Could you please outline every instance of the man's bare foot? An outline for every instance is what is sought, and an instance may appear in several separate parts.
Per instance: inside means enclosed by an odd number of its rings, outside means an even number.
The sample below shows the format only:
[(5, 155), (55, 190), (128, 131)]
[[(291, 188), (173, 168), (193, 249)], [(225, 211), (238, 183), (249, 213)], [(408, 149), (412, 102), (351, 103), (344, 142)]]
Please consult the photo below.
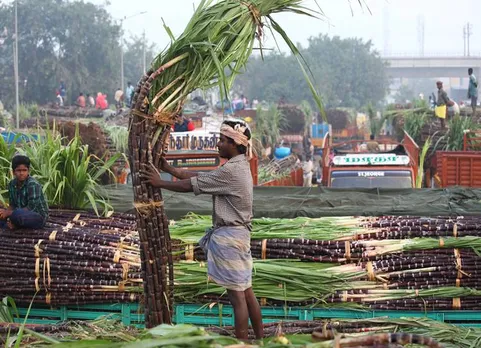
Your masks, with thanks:
[(16, 227), (9, 219), (7, 222), (8, 229), (9, 228), (12, 230), (16, 229)]

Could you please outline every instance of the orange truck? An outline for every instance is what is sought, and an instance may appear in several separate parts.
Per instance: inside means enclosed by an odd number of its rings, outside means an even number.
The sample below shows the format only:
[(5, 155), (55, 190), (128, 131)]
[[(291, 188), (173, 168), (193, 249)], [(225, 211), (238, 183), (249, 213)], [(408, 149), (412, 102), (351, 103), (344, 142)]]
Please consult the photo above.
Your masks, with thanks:
[(463, 151), (436, 151), (435, 155), (431, 163), (431, 168), (427, 168), (429, 172), (427, 178), (434, 178), (432, 185), (429, 181), (428, 186), (440, 187), (442, 188), (454, 186), (460, 186), (477, 188), (481, 188), (481, 132), (464, 131)]
[(325, 135), (322, 157), (322, 177), (321, 182), (323, 186), (335, 188), (414, 188), (418, 169), (419, 149), (413, 140), (406, 134), (402, 143), (386, 140), (378, 141), (380, 151), (373, 153), (362, 151), (363, 140), (353, 140), (331, 145), (330, 140), (330, 134)]

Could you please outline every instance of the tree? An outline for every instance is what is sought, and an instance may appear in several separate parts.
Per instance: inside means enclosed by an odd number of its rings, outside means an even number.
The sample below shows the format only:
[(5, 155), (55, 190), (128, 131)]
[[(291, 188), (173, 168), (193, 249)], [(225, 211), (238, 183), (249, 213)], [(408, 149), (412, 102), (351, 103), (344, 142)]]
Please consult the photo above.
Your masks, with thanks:
[[(384, 99), (388, 89), (389, 83), (384, 64), (378, 53), (374, 51), (372, 43), (355, 38), (349, 39), (331, 38), (326, 35), (320, 35), (316, 37), (311, 37), (307, 48), (298, 47), (314, 75), (316, 87), (320, 92), (326, 105), (330, 107), (344, 106), (349, 107), (359, 107), (370, 101), (376, 103)], [(289, 103), (299, 103), (303, 100), (313, 101), (311, 95), (295, 57), (284, 54), (275, 53), (266, 55), (264, 61), (259, 57), (252, 57), (247, 65), (245, 73), (238, 77), (236, 89), (241, 91), (251, 99), (255, 98), (260, 100), (277, 101), (283, 94)]]
[[(144, 42), (142, 37), (133, 36), (127, 43), (127, 47), (124, 56), (124, 70), (125, 82), (129, 81), (135, 86), (144, 73), (143, 68), (143, 62), (144, 58), (143, 56)], [(145, 53), (146, 69), (148, 70), (152, 61), (156, 54), (155, 45), (145, 42)]]
[(415, 95), (413, 90), (408, 86), (403, 84), (403, 86), (402, 84), (394, 97), (395, 102), (399, 104), (404, 104), (410, 102), (411, 102), (415, 99)]
[[(62, 79), (67, 86), (67, 101), (74, 101), (79, 92), (92, 93), (99, 91), (113, 94), (120, 78), (120, 51), (119, 46), (120, 28), (104, 8), (90, 3), (62, 0), (24, 0), (18, 2), (19, 56), (19, 72), (21, 101), (44, 103), (54, 100), (54, 92)], [(13, 62), (14, 4), (0, 4), (0, 23), (5, 23), (9, 35), (0, 47), (0, 97), (12, 105), (14, 89)]]

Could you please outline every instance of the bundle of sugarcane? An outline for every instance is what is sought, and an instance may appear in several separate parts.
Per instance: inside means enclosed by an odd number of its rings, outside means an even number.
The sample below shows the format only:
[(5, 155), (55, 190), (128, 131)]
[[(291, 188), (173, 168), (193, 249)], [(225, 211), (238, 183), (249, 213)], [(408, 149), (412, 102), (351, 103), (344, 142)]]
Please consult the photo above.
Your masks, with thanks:
[(430, 218), (407, 216), (387, 216), (379, 218), (369, 218), (360, 225), (371, 230), (367, 232), (353, 236), (356, 240), (369, 239), (397, 239), (421, 237), (474, 236), (481, 236), (481, 218), (477, 216), (439, 217)]
[[(363, 222), (365, 218), (345, 217), (330, 217), (314, 218), (299, 217), (291, 219), (271, 218), (257, 218), (252, 220), (252, 225), (253, 229), (251, 235), (252, 240), (275, 239), (297, 239), (328, 240), (339, 239), (343, 237), (358, 234), (366, 233), (367, 229), (360, 226)], [(192, 243), (197, 243), (204, 234), (206, 229), (210, 228), (212, 224), (212, 217), (190, 213), (182, 219), (177, 221), (171, 221), (169, 229), (171, 238), (182, 241), (187, 244)]]
[(260, 165), (258, 169), (258, 179), (259, 185), (269, 181), (287, 176), (293, 171), (301, 167), (300, 163), (297, 163), (297, 156), (291, 155), (280, 160), (274, 159), (265, 165)]
[[(293, 335), (300, 335), (311, 334), (314, 341), (327, 341), (332, 340), (341, 335), (346, 338), (364, 337), (369, 334), (384, 334), (392, 332), (404, 333), (408, 336), (398, 341), (409, 339), (409, 341), (420, 336), (427, 337), (431, 337), (441, 343), (446, 347), (475, 347), (479, 341), (479, 337), (481, 337), (481, 329), (473, 328), (467, 328), (432, 320), (427, 318), (402, 318), (398, 319), (382, 318), (376, 318), (372, 319), (360, 319), (356, 320), (348, 319), (338, 319), (307, 321), (291, 321), (264, 323), (264, 332), (266, 337), (284, 336), (289, 338)], [(214, 327), (207, 329), (211, 332), (222, 335), (234, 336), (234, 327), (228, 326), (226, 327)], [(253, 330), (249, 330), (249, 337), (255, 338)]]
[[(300, 5), (303, 0), (243, 0), (225, 0), (215, 3), (208, 0), (203, 0), (198, 6), (184, 32), (176, 40), (168, 29), (172, 40), (169, 47), (155, 58), (152, 67), (140, 81), (133, 96), (130, 125), (129, 144), (129, 151), (136, 211), (141, 244), (142, 270), (144, 274), (145, 316), (147, 328), (166, 322), (170, 324), (173, 295), (173, 276), (170, 238), (160, 190), (148, 187), (140, 180), (139, 173), (141, 166), (147, 165), (157, 167), (164, 151), (171, 127), (177, 118), (188, 95), (195, 89), (219, 85), (222, 99), (228, 94), (236, 75), (245, 64), (252, 51), (256, 37), (260, 39), (263, 33), (264, 22), (268, 22), (270, 28), (278, 32), (284, 39), (295, 54), (299, 53), (296, 47), (288, 38), (280, 26), (272, 17), (272, 13), (285, 12), (312, 15), (314, 14)], [(313, 85), (308, 83), (320, 108), (322, 107)]]
[[(342, 273), (330, 272), (331, 265), (319, 263), (308, 263), (296, 261), (270, 260), (258, 260), (254, 262), (253, 279), (253, 287), (257, 297), (287, 302), (298, 302), (316, 299), (321, 302), (323, 298), (333, 294), (338, 290), (369, 287), (382, 289), (384, 285), (366, 281), (356, 281), (364, 276), (366, 272)], [(213, 283), (208, 283), (206, 264), (194, 262), (180, 262), (175, 265), (175, 274), (176, 298), (186, 302), (198, 302), (203, 295), (215, 295), (220, 296), (225, 294), (225, 289)]]
[[(362, 259), (363, 253), (367, 249), (354, 248), (350, 249), (351, 244), (349, 242), (337, 241), (328, 241), (305, 239), (264, 239), (262, 240), (251, 240), (251, 247), (252, 257), (260, 259), (298, 259), (306, 261), (323, 262), (339, 262), (344, 263), (356, 259)], [(188, 245), (184, 247), (182, 244), (177, 244), (174, 254), (178, 254), (181, 259), (190, 261), (194, 260), (199, 261), (205, 261), (206, 257), (204, 252), (200, 247)]]
[[(133, 228), (132, 219), (122, 222), (122, 216), (116, 221), (116, 215), (104, 219), (92, 216), (88, 213), (61, 212), (53, 210), (45, 228), (38, 230), (4, 230), (0, 235), (0, 250), (4, 261), (0, 267), (0, 296), (11, 296), (19, 303), (26, 304), (32, 302), (54, 304), (70, 304), (138, 301), (142, 280), (140, 265), (140, 247), (137, 233)], [(116, 222), (116, 228), (111, 227), (112, 222)]]

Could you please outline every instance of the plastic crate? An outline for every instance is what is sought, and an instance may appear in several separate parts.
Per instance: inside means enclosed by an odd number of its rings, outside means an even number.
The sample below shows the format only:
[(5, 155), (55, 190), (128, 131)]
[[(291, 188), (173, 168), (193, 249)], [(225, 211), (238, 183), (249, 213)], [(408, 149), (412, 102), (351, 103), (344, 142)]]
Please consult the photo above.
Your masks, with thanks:
[[(273, 322), (290, 320), (312, 320), (335, 319), (366, 319), (380, 317), (396, 318), (405, 317), (412, 317), (427, 318), (462, 326), (481, 327), (481, 311), (398, 311), (378, 310), (380, 311), (362, 310), (330, 309), (291, 307), (285, 308), (275, 307), (261, 307), (264, 322)], [(193, 324), (201, 326), (230, 326), (234, 324), (233, 310), (231, 306), (227, 305), (203, 306), (187, 304), (180, 304), (175, 307), (174, 322)]]
[[(282, 321), (309, 320), (338, 319), (365, 319), (379, 317), (399, 318), (404, 317), (424, 317), (461, 326), (481, 327), (481, 311), (391, 311), (381, 310), (377, 311), (363, 310), (328, 309), (293, 307), (261, 307), (264, 323)], [(26, 321), (32, 324), (54, 324), (68, 320), (93, 320), (105, 316), (120, 320), (124, 325), (140, 327), (144, 327), (144, 317), (141, 306), (134, 303), (121, 303), (117, 304), (107, 304), (72, 306), (63, 306), (56, 308), (45, 306), (33, 306)], [(204, 326), (229, 326), (234, 325), (233, 308), (229, 305), (220, 304), (210, 305), (176, 304), (174, 308), (173, 322), (179, 324), (183, 323)], [(15, 321), (22, 322), (27, 312), (26, 308), (20, 308), (19, 313), (21, 318)]]
[[(106, 316), (115, 319), (121, 320), (124, 325), (142, 327), (144, 326), (144, 316), (141, 309), (137, 303), (119, 303), (117, 304), (102, 304), (62, 306), (57, 308), (46, 306), (33, 306), (28, 314), (27, 323), (34, 324), (54, 324), (69, 320), (93, 320)], [(23, 322), (24, 318), (28, 312), (28, 308), (18, 308), (20, 318), (14, 320), (17, 322)]]

